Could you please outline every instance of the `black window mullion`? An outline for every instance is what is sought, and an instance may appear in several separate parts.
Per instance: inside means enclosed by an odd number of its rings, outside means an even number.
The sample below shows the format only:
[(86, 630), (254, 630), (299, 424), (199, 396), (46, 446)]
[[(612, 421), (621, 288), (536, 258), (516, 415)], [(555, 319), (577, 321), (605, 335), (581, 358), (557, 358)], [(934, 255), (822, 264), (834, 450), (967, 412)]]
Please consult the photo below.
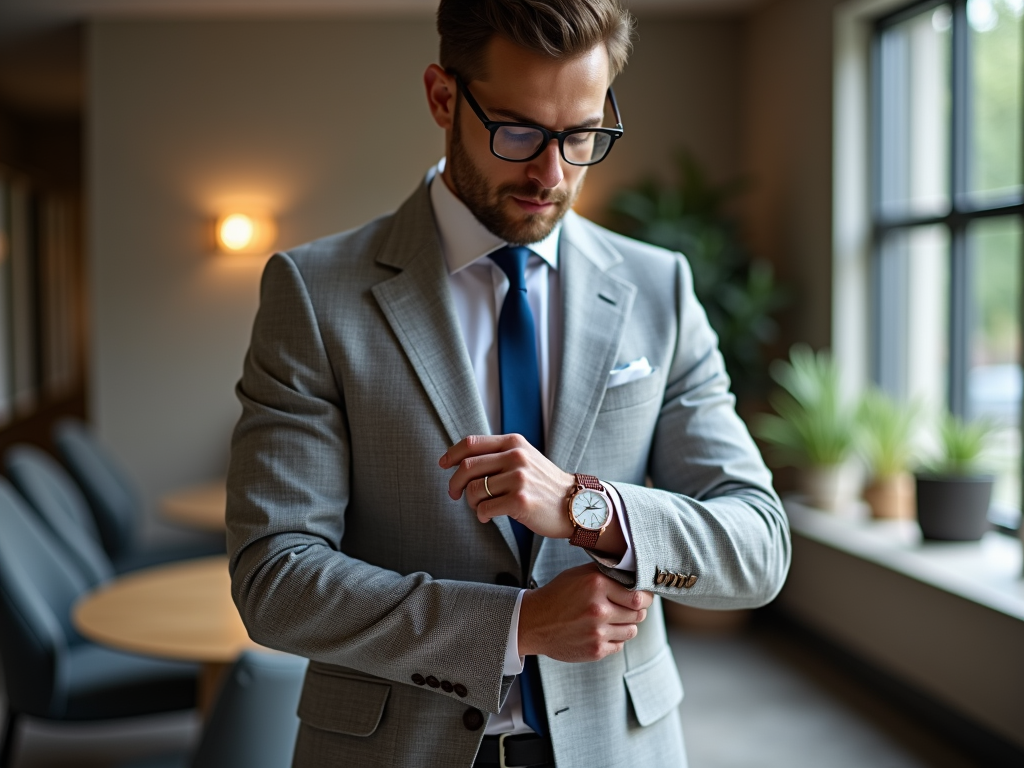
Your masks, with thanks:
[(971, 314), (971, 269), (966, 234), (966, 222), (957, 215), (969, 187), (969, 136), (971, 93), (969, 45), (969, 31), (966, 0), (954, 0), (952, 4), (951, 87), (950, 183), (949, 196), (952, 207), (949, 225), (950, 261), (949, 302), (949, 342), (948, 405), (950, 412), (961, 417), (966, 415), (967, 397), (967, 371), (969, 366)]

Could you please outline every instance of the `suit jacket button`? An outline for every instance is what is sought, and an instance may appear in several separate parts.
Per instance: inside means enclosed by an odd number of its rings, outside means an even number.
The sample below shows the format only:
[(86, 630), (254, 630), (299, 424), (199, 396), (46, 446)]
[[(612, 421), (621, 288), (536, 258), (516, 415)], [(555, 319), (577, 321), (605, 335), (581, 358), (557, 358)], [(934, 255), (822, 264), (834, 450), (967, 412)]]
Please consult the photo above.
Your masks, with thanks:
[(426, 679), (419, 673), (414, 673), (411, 678), (413, 682), (417, 685), (421, 686), (426, 683)]
[(450, 693), (453, 691), (453, 686), (448, 680), (443, 680), (440, 684), (443, 691)]
[(428, 676), (425, 681), (430, 687), (434, 688), (438, 688), (440, 685), (440, 683), (436, 677), (432, 676)]
[(466, 697), (468, 694), (468, 690), (464, 685), (460, 683), (456, 683), (453, 687), (455, 693), (460, 697)]
[(464, 726), (471, 731), (477, 731), (484, 725), (484, 717), (481, 711), (475, 708), (468, 708), (464, 713), (462, 718)]
[(495, 581), (498, 586), (519, 587), (520, 585), (519, 579), (511, 573), (507, 572), (502, 572), (497, 574)]

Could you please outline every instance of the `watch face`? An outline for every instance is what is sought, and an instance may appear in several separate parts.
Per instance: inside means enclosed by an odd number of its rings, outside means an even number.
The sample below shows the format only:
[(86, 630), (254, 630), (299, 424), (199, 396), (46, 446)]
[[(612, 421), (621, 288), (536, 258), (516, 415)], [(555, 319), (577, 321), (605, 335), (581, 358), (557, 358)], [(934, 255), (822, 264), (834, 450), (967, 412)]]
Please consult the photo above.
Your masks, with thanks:
[(606, 497), (598, 492), (589, 489), (576, 494), (572, 500), (571, 511), (574, 521), (583, 528), (595, 530), (599, 529), (606, 524), (610, 513), (609, 503)]

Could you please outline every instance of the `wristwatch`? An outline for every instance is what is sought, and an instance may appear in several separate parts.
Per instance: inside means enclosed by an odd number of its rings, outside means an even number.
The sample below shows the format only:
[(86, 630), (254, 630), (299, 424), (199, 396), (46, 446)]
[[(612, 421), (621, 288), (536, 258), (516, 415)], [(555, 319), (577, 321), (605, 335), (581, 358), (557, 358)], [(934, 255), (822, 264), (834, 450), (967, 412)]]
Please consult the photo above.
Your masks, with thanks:
[(577, 484), (568, 501), (568, 509), (570, 520), (575, 528), (569, 540), (570, 544), (586, 548), (595, 548), (599, 538), (609, 523), (613, 512), (612, 502), (597, 477), (576, 473), (575, 478)]

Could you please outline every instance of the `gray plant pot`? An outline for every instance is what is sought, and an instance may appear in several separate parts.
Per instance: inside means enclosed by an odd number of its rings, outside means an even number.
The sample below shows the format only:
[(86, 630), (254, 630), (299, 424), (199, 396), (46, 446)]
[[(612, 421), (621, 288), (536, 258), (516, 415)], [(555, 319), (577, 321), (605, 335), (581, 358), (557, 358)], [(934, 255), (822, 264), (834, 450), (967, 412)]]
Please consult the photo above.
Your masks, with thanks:
[(989, 527), (987, 516), (995, 477), (990, 475), (966, 476), (921, 474), (916, 476), (917, 515), (924, 539), (950, 541), (978, 541)]

